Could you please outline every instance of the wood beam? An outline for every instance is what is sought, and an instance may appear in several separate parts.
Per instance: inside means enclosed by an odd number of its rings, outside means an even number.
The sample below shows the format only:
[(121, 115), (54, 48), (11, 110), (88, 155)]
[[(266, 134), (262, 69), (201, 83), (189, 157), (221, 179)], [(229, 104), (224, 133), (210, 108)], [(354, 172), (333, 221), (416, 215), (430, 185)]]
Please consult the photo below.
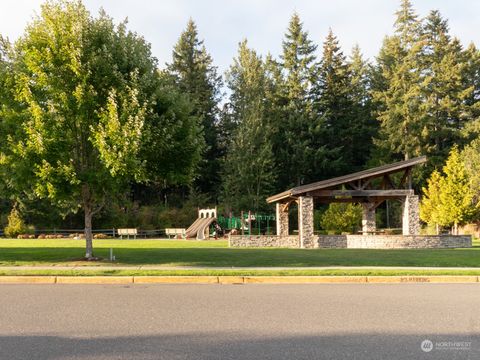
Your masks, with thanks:
[(389, 186), (390, 189), (395, 189), (395, 185), (391, 179), (389, 175), (390, 174), (385, 174), (384, 177), (385, 184)]
[(370, 183), (373, 178), (369, 178), (365, 179), (365, 180), (361, 186), (358, 190), (363, 190), (367, 189), (367, 188), (370, 184)]
[(381, 197), (402, 197), (407, 196), (412, 194), (414, 192), (412, 190), (400, 189), (392, 189), (388, 190), (319, 190), (307, 193), (311, 196), (318, 197)]
[(407, 168), (404, 173), (399, 183), (398, 188), (404, 188), (405, 186), (406, 180), (410, 177), (411, 173), (411, 168)]
[(393, 200), (404, 201), (399, 197), (367, 197), (341, 198), (323, 197), (319, 197), (321, 198), (316, 198), (316, 202), (325, 204), (336, 203), (378, 203), (377, 207), (379, 205), (386, 200)]
[(290, 200), (285, 203), (281, 204), (281, 211), (284, 212), (288, 211), (289, 207), (292, 202), (297, 201), (296, 199), (292, 199)]
[(351, 188), (351, 189), (355, 190), (359, 190), (360, 189), (359, 186), (352, 181), (352, 182), (347, 183), (346, 185), (350, 186)]

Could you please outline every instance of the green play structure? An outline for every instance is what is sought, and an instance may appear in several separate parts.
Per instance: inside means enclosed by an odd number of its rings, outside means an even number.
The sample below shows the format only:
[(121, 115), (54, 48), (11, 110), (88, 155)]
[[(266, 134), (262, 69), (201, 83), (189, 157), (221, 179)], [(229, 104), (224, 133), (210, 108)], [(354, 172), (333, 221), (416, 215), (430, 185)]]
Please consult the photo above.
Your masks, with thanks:
[(239, 231), (239, 233), (247, 235), (255, 235), (270, 234), (274, 231), (275, 225), (275, 220), (276, 220), (274, 215), (256, 213), (248, 212), (242, 212), (239, 217), (231, 215), (227, 217), (222, 216), (218, 216), (217, 221), (221, 228), (227, 230), (231, 230), (235, 229)]

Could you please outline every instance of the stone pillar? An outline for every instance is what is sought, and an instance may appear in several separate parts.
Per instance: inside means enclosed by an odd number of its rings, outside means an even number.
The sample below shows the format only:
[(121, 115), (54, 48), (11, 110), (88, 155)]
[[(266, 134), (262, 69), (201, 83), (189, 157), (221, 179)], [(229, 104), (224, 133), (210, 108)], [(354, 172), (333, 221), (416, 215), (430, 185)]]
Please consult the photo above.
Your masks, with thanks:
[(363, 235), (368, 235), (366, 234), (372, 233), (376, 231), (376, 226), (375, 209), (374, 204), (370, 203), (362, 203), (362, 231)]
[(300, 248), (314, 248), (314, 213), (313, 198), (306, 196), (300, 196), (298, 203), (298, 220), (299, 230)]
[(284, 212), (283, 209), (285, 205), (286, 204), (278, 203), (277, 201), (276, 206), (276, 234), (279, 236), (288, 236), (289, 234), (289, 226), (288, 209), (288, 205), (285, 210)]
[(419, 199), (418, 195), (409, 195), (405, 197), (403, 208), (403, 220), (402, 225), (403, 231), (403, 235), (418, 235), (420, 232), (419, 207)]

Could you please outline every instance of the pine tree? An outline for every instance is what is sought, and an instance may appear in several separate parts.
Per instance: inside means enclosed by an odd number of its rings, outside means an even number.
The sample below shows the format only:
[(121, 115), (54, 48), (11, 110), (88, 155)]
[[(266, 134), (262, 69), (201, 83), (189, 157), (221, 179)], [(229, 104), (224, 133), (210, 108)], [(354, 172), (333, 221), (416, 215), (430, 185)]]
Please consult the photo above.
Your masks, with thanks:
[(424, 133), (422, 98), (421, 99), (422, 88), (421, 82), (422, 76), (420, 58), (422, 48), (420, 40), (419, 22), (409, 0), (403, 0), (395, 22), (395, 35), (385, 39), (377, 61), (375, 84), (372, 94), (376, 104), (376, 114), (381, 126), (379, 136), (376, 143), (379, 147), (406, 159), (422, 154), (422, 148)]
[(475, 137), (480, 129), (475, 120), (479, 115), (480, 83), (478, 53), (472, 46), (464, 52), (458, 39), (450, 37), (447, 21), (436, 11), (431, 11), (423, 22), (418, 21), (409, 0), (403, 0), (401, 8), (397, 13), (394, 35), (386, 38), (377, 60), (378, 65), (374, 74), (372, 95), (375, 101), (375, 111), (381, 127), (376, 143), (379, 149), (378, 153), (390, 154), (393, 158), (427, 155), (429, 160), (428, 166), (423, 169), (418, 180), (422, 181), (425, 176), (444, 162), (448, 156), (449, 151), (454, 144), (462, 145)]
[(195, 184), (201, 192), (207, 193), (213, 196), (217, 193), (219, 182), (220, 165), (219, 160), (218, 131), (217, 125), (218, 117), (218, 105), (220, 98), (221, 77), (217, 73), (217, 69), (213, 64), (213, 60), (206, 50), (203, 41), (199, 39), (197, 28), (194, 22), (190, 19), (185, 30), (181, 35), (173, 50), (172, 63), (168, 65), (167, 69), (174, 77), (177, 85), (182, 92), (188, 95), (193, 105), (193, 115), (197, 117), (202, 125), (206, 147)]
[(303, 25), (298, 14), (294, 13), (291, 18), (285, 38), (282, 44), (283, 52), (281, 56), (283, 69), (285, 76), (285, 88), (288, 100), (294, 105), (301, 106), (305, 104), (308, 98), (309, 90), (313, 79), (315, 67), (315, 53), (317, 46), (308, 38), (308, 32), (303, 30)]
[(330, 30), (324, 43), (322, 59), (318, 68), (318, 80), (313, 89), (315, 110), (320, 118), (324, 127), (326, 143), (329, 149), (333, 151), (328, 173), (323, 175), (334, 176), (361, 166), (356, 160), (358, 153), (355, 145), (358, 134), (356, 130), (357, 120), (351, 96), (351, 77), (350, 68), (339, 44), (338, 40), (331, 30)]
[(271, 121), (276, 135), (274, 139), (274, 152), (276, 156), (279, 172), (279, 188), (284, 188), (315, 180), (318, 170), (326, 168), (328, 162), (326, 145), (318, 145), (317, 139), (321, 137), (323, 127), (320, 119), (313, 111), (313, 106), (311, 90), (312, 86), (315, 81), (315, 55), (316, 47), (308, 36), (308, 32), (304, 31), (299, 16), (295, 13), (291, 18), (283, 44), (283, 51), (279, 65), (280, 71), (273, 71), (273, 73), (281, 74), (280, 83), (276, 83), (275, 99), (273, 103), (279, 106), (279, 117)]
[(464, 88), (473, 88), (465, 100), (465, 104), (468, 111), (468, 121), (465, 127), (464, 133), (466, 141), (469, 142), (479, 137), (480, 133), (480, 51), (472, 42), (463, 53), (464, 73), (462, 79)]
[(230, 100), (232, 115), (238, 125), (226, 157), (224, 180), (224, 197), (227, 203), (238, 211), (245, 209), (258, 210), (266, 207), (265, 198), (271, 193), (274, 183), (275, 177), (273, 172), (274, 162), (269, 126), (266, 114), (266, 84), (267, 80), (264, 63), (255, 51), (248, 48), (247, 41), (242, 41), (239, 46), (238, 54), (227, 75), (227, 83), (231, 91)]
[(353, 149), (352, 168), (363, 168), (370, 158), (373, 148), (373, 138), (377, 136), (378, 130), (378, 123), (375, 119), (372, 113), (373, 109), (372, 104), (372, 100), (370, 92), (372, 79), (371, 78), (371, 69), (370, 64), (363, 59), (359, 46), (357, 45), (352, 49), (352, 53), (348, 64), (350, 77), (349, 82), (349, 91), (348, 93), (351, 105), (350, 109), (354, 119), (351, 123), (352, 131), (354, 135), (352, 147)]
[(410, 0), (401, 0), (401, 5), (399, 9), (395, 14), (396, 18), (394, 25), (395, 33), (396, 37), (399, 39), (400, 47), (408, 51), (418, 39), (420, 28), (420, 22), (418, 21), (418, 17), (414, 10)]
[(429, 158), (431, 166), (438, 166), (444, 162), (448, 155), (450, 148), (454, 145), (462, 142), (461, 130), (465, 127), (465, 123), (469, 120), (467, 100), (471, 95), (474, 88), (470, 85), (466, 86), (464, 80), (466, 63), (464, 62), (461, 45), (458, 39), (452, 39), (449, 34), (447, 21), (443, 19), (438, 11), (431, 11), (423, 27), (422, 35), (424, 46), (422, 57), (423, 76), (422, 84), (425, 131), (427, 137), (423, 146), (424, 152)]

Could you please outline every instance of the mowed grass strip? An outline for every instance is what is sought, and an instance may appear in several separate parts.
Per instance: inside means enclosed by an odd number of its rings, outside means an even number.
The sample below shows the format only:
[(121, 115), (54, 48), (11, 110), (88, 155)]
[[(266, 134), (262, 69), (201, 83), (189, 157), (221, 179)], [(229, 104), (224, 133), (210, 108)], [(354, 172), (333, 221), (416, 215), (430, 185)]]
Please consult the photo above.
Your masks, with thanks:
[(103, 270), (100, 268), (97, 270), (81, 270), (77, 269), (73, 270), (54, 269), (50, 270), (0, 270), (0, 276), (88, 276), (123, 276), (127, 277), (136, 276), (238, 276), (350, 276), (451, 276), (480, 276), (480, 270), (431, 270), (369, 269), (354, 269), (294, 270), (212, 270), (205, 269), (191, 270), (128, 270), (124, 269), (120, 270)]
[(356, 249), (301, 249), (257, 248), (228, 248), (228, 241), (148, 240), (94, 240), (95, 255), (108, 259), (110, 247), (112, 248), (117, 260), (114, 264), (106, 260), (92, 263), (80, 261), (84, 252), (84, 241), (65, 239), (43, 240), (11, 240), (1, 239), (0, 244), (0, 265), (6, 266), (25, 265), (90, 265), (124, 265), (194, 266), (203, 267), (296, 267), (341, 266), (401, 266), (424, 267), (480, 267), (480, 247), (477, 246), (469, 249), (414, 249), (392, 250)]

